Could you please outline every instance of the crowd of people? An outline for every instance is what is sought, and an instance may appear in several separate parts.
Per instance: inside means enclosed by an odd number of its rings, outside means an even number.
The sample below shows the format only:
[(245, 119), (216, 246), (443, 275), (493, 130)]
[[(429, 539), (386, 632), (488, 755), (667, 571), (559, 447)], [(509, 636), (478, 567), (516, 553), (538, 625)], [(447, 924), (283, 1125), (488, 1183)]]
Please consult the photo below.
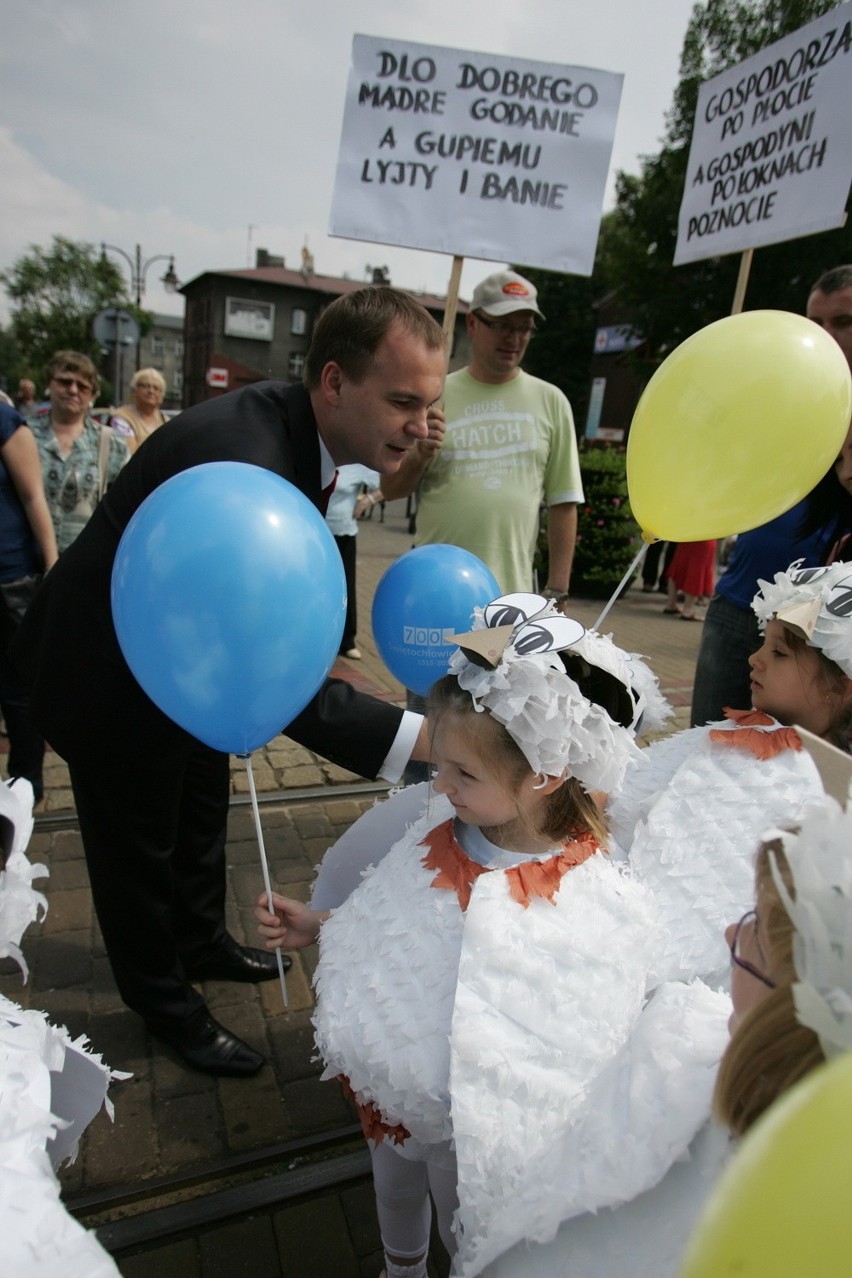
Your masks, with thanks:
[[(447, 378), (443, 332), (417, 301), (387, 286), (357, 290), (328, 305), (315, 327), (303, 383), (262, 382), (187, 410), (160, 431), (161, 387), (148, 369), (134, 378), (133, 401), (104, 429), (88, 416), (98, 374), (84, 357), (61, 351), (49, 368), (50, 410), (27, 419), (0, 405), (0, 515), (15, 532), (15, 556), (0, 562), (0, 584), (49, 571), (4, 645), (4, 717), (10, 683), (33, 734), (43, 733), (68, 763), (98, 920), (121, 997), (190, 1068), (241, 1078), (258, 1072), (264, 1057), (213, 1017), (197, 985), (210, 978), (258, 983), (278, 976), (276, 949), (297, 950), (318, 941), (316, 1036), (327, 1078), (339, 1078), (357, 1108), (370, 1148), (387, 1278), (424, 1278), (432, 1214), (459, 1276), (673, 1275), (704, 1201), (743, 1132), (796, 1081), (851, 1043), (843, 1009), (852, 995), (852, 966), (834, 961), (852, 902), (851, 817), (827, 797), (808, 740), (825, 742), (847, 763), (852, 725), (852, 567), (847, 562), (852, 431), (829, 475), (794, 511), (740, 538), (706, 613), (691, 727), (640, 749), (636, 739), (667, 714), (652, 665), (571, 619), (570, 574), (581, 489), (571, 408), (563, 396), (519, 367), (542, 315), (533, 284), (513, 272), (496, 272), (477, 286), (467, 318), (471, 364)], [(338, 504), (327, 511), (354, 589), (355, 516), (419, 486), (418, 537), (463, 545), (489, 562), (503, 594), (477, 613), (423, 707), (401, 710), (330, 678), (286, 733), (359, 774), (396, 782), (411, 759), (429, 766), (429, 779), (403, 788), (358, 820), (324, 860), (309, 905), (278, 894), (257, 901), (258, 946), (239, 945), (224, 924), (228, 759), (179, 729), (142, 691), (121, 656), (111, 618), (108, 582), (123, 529), (149, 493), (186, 467), (217, 460), (251, 462), (285, 477), (323, 511), (337, 476)], [(680, 545), (668, 565), (668, 608), (697, 620), (697, 599), (713, 590), (715, 544)], [(838, 341), (852, 367), (852, 267), (839, 267), (813, 284), (806, 312)], [(549, 506), (550, 578), (535, 590), (531, 535), (543, 500)], [(340, 650), (357, 660), (354, 606)]]

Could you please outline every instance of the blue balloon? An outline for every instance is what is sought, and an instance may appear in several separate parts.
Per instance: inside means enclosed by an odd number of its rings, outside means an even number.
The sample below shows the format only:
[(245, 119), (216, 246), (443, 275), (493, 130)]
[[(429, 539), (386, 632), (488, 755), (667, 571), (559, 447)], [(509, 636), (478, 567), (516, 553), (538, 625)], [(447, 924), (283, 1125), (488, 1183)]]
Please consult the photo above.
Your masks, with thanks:
[(135, 512), (120, 541), (113, 569), (111, 588), (113, 620), (123, 655), (140, 686), (166, 715), (205, 744), (223, 752), (246, 754), (271, 740), (306, 706), (323, 682), (338, 653), (345, 618), (346, 586), (340, 555), (324, 519), (303, 494), (280, 476), (256, 466), (235, 461), (202, 464), (173, 476), (151, 493)]
[(447, 671), (448, 661), (455, 647), (448, 636), (470, 630), (474, 608), (488, 603), (502, 593), (490, 570), (474, 555), (456, 546), (437, 544), (417, 548), (405, 554), (385, 571), (378, 585), (373, 602), (372, 623), (377, 649), (387, 667), (405, 687), (424, 696), (433, 683)]

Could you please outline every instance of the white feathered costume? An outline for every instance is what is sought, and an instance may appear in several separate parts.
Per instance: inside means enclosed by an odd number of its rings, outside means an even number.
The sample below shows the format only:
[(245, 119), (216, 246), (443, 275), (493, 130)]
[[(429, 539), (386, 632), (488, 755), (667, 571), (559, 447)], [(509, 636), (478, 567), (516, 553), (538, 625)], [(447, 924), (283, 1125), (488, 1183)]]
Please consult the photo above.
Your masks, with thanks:
[[(754, 856), (759, 838), (768, 827), (798, 825), (825, 797), (818, 771), (796, 732), (761, 711), (728, 711), (728, 721), (682, 732), (649, 746), (606, 810), (614, 842), (629, 858), (632, 873), (654, 892), (662, 914), (663, 932), (655, 958), (655, 979), (689, 979), (696, 975), (717, 984), (728, 981), (729, 957), (722, 930), (754, 904)], [(798, 561), (771, 582), (763, 581), (752, 605), (762, 631), (773, 617), (800, 634), (852, 679), (852, 566), (843, 562), (827, 567), (800, 569)]]
[[(322, 928), (317, 974), (317, 1040), (330, 1076), (345, 1075), (360, 1105), (376, 1110), (387, 1126), (411, 1132), (400, 1152), (424, 1157), (454, 1141), (459, 1195), (455, 1273), (473, 1276), (523, 1240), (549, 1241), (564, 1220), (630, 1200), (661, 1181), (707, 1119), (716, 1064), (724, 1046), (730, 1001), (698, 982), (650, 987), (659, 930), (653, 895), (603, 852), (582, 841), (535, 861), (488, 846), (488, 869), (473, 859), (469, 829), (453, 821), (449, 801), (433, 797), (422, 810), (423, 786), (416, 805), (404, 790), (363, 818), (344, 838), (350, 853), (373, 838), (377, 864)], [(623, 770), (633, 752), (624, 728), (607, 721), (605, 758), (595, 749), (594, 722), (602, 722), (600, 707), (578, 708), (579, 687), (567, 691), (561, 666), (551, 674), (547, 720), (562, 694), (572, 699), (574, 771), (589, 788)], [(532, 753), (531, 766), (558, 775), (566, 761), (554, 755), (534, 756), (536, 741), (558, 753), (558, 734), (538, 733), (521, 685), (503, 665), (509, 685), (487, 706)], [(314, 908), (327, 908), (345, 879), (341, 857), (333, 855), (314, 896)], [(494, 693), (494, 680), (472, 666), (463, 673), (475, 702)], [(584, 636), (584, 661), (606, 640)]]
[[(563, 874), (551, 900), (533, 895), (526, 906), (512, 894), (518, 867), (474, 870), (466, 910), (453, 883), (467, 882), (465, 854), (451, 836), (451, 804), (439, 796), (322, 927), (317, 975), (317, 1040), (330, 1077), (345, 1075), (361, 1105), (374, 1106), (388, 1126), (408, 1129), (422, 1155), (453, 1137), (459, 1171), (459, 1274), (474, 1274), (521, 1239), (547, 1241), (566, 1217), (629, 1200), (661, 1179), (707, 1118), (716, 1064), (725, 1042), (729, 1002), (700, 983), (664, 985), (648, 1002), (647, 978), (657, 934), (653, 897), (600, 850)], [(405, 791), (384, 806), (408, 808)], [(430, 843), (444, 851), (430, 855)]]
[(729, 721), (681, 732), (647, 747), (642, 764), (630, 773), (621, 791), (612, 797), (607, 810), (613, 840), (628, 856), (632, 874), (654, 893), (660, 913), (660, 932), (653, 959), (652, 981), (701, 979), (727, 987), (731, 960), (723, 929), (754, 905), (754, 857), (761, 834), (770, 826), (798, 824), (810, 808), (822, 801), (824, 793), (817, 768), (795, 732), (760, 711), (732, 712)]
[[(95, 1238), (69, 1215), (60, 1201), (60, 1188), (54, 1169), (74, 1154), (81, 1133), (107, 1099), (109, 1080), (127, 1076), (114, 1073), (86, 1048), (85, 1037), (72, 1041), (65, 1027), (51, 1025), (42, 1011), (24, 1010), (0, 994), (0, 1253), (3, 1278), (119, 1278), (119, 1270)], [(6, 854), (5, 868), (0, 871), (0, 957), (13, 957), (27, 974), (19, 943), (24, 931), (46, 908), (46, 899), (32, 888), (32, 881), (48, 874), (44, 866), (30, 864), (25, 852), (32, 830), (32, 788), (26, 780), (0, 785), (0, 826)]]

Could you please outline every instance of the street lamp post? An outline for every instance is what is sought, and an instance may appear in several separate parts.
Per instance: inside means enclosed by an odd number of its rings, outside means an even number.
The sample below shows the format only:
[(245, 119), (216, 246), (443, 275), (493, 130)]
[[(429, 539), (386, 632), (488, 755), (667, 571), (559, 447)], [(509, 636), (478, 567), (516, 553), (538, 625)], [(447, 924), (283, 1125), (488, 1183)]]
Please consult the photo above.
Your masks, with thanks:
[[(174, 293), (180, 284), (174, 268), (174, 256), (159, 254), (143, 260), (141, 246), (136, 244), (133, 258), (124, 250), (116, 246), (101, 242), (101, 259), (106, 261), (106, 250), (120, 255), (127, 263), (130, 269), (131, 287), (137, 308), (141, 310), (141, 303), (145, 288), (145, 281), (148, 268), (157, 261), (168, 261), (168, 267), (161, 279), (168, 293)], [(136, 370), (140, 368), (140, 342), (136, 344)]]

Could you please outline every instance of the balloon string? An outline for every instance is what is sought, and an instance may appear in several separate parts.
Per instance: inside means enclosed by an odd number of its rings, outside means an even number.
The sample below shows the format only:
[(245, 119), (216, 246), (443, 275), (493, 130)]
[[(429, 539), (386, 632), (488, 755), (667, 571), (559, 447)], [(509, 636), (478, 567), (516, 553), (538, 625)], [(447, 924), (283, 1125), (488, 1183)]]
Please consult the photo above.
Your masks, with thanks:
[[(250, 754), (244, 755), (253, 812), (267, 903), (267, 907), (272, 911), (272, 892), (257, 799)], [(281, 952), (279, 947), (275, 951), (284, 1006), (288, 1007), (288, 998)]]
[(593, 625), (593, 629), (597, 631), (608, 614), (623, 588), (644, 558), (648, 548), (648, 543), (643, 542), (632, 563), (625, 573), (608, 602)]

